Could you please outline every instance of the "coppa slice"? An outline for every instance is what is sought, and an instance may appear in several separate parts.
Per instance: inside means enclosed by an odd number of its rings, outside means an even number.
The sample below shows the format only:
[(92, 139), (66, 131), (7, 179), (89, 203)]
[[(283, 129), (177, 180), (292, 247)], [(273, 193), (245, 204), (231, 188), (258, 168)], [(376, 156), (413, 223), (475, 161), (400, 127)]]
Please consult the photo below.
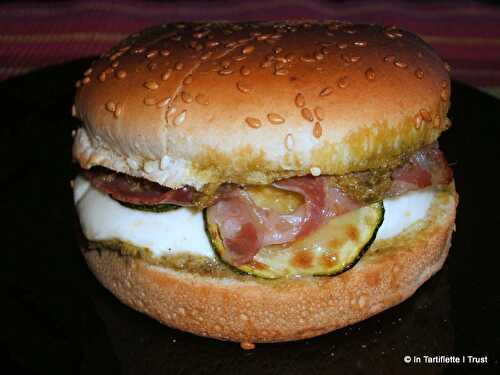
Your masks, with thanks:
[[(264, 278), (278, 278), (287, 276), (310, 275), (334, 275), (345, 271), (354, 266), (375, 239), (377, 231), (383, 221), (384, 211), (382, 201), (359, 208), (337, 217), (331, 219), (314, 232), (303, 238), (288, 244), (267, 246), (261, 249), (250, 262), (236, 267), (241, 271)], [(226, 250), (219, 232), (217, 224), (209, 222), (208, 215), (205, 215), (207, 230), (213, 246), (218, 255), (224, 260)]]

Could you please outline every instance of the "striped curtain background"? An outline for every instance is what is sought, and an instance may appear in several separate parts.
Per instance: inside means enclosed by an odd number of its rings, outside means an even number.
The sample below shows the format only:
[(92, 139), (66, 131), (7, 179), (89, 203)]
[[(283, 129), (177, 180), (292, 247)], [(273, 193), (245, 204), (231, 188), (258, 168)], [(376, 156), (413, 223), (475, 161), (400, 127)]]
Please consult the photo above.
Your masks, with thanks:
[(441, 56), (451, 64), (453, 77), (487, 91), (500, 97), (500, 6), (470, 1), (436, 2), (371, 1), (365, 0), (336, 2), (316, 0), (221, 1), (173, 1), (169, 2), (115, 1), (95, 1), (49, 2), (18, 2), (0, 5), (0, 81), (45, 66), (100, 53), (128, 34), (150, 25), (174, 21), (207, 20), (260, 20), (305, 18), (314, 19), (336, 19), (370, 23), (394, 24), (418, 34), (437, 49)]

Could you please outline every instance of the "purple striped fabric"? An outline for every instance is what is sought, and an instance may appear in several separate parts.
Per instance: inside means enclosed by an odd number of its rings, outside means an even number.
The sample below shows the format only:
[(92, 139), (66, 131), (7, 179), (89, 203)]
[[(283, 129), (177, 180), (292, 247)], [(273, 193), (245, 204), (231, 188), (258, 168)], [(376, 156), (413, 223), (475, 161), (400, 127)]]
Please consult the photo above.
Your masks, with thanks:
[(443, 58), (451, 64), (455, 78), (485, 89), (500, 96), (500, 7), (471, 1), (438, 2), (421, 4), (398, 1), (386, 1), (378, 3), (367, 0), (344, 2), (331, 2), (316, 0), (269, 0), (265, 1), (176, 1), (165, 3), (130, 1), (77, 1), (51, 4), (40, 2), (18, 2), (0, 5), (0, 80), (24, 73), (43, 66), (101, 53), (126, 35), (151, 25), (175, 21), (210, 20), (229, 20), (316, 19), (337, 19), (368, 23), (394, 24), (418, 34), (436, 48)]

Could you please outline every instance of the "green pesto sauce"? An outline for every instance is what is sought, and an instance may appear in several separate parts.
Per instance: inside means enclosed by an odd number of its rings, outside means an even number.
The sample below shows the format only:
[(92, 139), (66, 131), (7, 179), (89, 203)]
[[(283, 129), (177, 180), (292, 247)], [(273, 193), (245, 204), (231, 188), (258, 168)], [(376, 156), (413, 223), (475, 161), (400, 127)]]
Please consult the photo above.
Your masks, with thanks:
[(181, 272), (187, 272), (191, 274), (196, 274), (201, 276), (240, 279), (255, 279), (257, 278), (245, 274), (216, 259), (195, 255), (189, 253), (167, 254), (159, 257), (154, 255), (150, 249), (133, 245), (127, 242), (116, 239), (110, 240), (88, 241), (87, 249), (90, 251), (112, 251), (117, 252), (124, 256), (129, 256), (143, 261), (149, 264), (172, 269)]

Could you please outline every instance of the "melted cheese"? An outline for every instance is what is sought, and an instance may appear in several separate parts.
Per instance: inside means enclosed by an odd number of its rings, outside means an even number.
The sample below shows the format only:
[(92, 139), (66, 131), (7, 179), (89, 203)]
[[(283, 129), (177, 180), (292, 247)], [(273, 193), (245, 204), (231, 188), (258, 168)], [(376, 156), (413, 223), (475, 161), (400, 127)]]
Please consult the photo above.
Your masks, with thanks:
[[(125, 207), (91, 186), (87, 180), (80, 176), (75, 179), (74, 190), (74, 198), (83, 232), (87, 239), (96, 241), (118, 239), (136, 246), (148, 248), (154, 255), (159, 256), (169, 254), (187, 253), (216, 258), (205, 230), (202, 212), (188, 208), (183, 208), (161, 213), (146, 212)], [(384, 200), (385, 214), (384, 221), (377, 234), (377, 239), (385, 239), (397, 235), (417, 220), (424, 218), (435, 194), (432, 190), (422, 190), (408, 193), (400, 197)]]

